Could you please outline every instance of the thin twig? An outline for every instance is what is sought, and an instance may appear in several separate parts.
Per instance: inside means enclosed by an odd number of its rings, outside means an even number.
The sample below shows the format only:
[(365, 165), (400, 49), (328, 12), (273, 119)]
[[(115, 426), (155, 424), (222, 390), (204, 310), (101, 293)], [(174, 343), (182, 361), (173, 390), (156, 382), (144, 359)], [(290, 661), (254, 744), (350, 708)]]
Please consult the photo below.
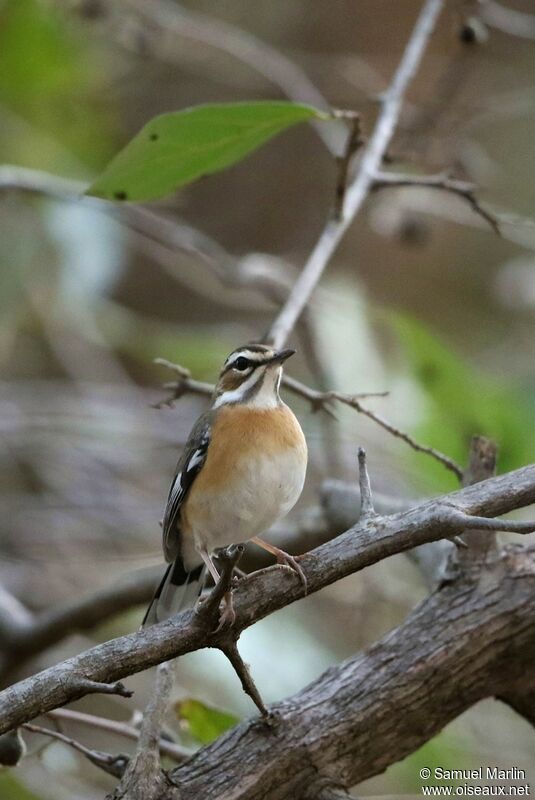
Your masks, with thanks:
[(453, 473), (461, 480), (464, 471), (454, 460), (432, 447), (418, 443), (415, 439), (405, 432), (395, 426), (376, 413), (371, 411), (363, 406), (355, 396), (347, 395), (336, 392), (331, 392), (332, 397), (340, 402), (353, 408), (360, 413), (364, 414), (393, 435), (407, 443), (410, 447), (418, 452), (425, 453), (432, 457)]
[(371, 488), (370, 480), (367, 468), (366, 457), (366, 452), (363, 447), (359, 447), (358, 452), (359, 476), (359, 483), (361, 503), (361, 508), (360, 519), (365, 520), (376, 516)]
[(360, 115), (354, 112), (342, 111), (336, 111), (335, 116), (348, 122), (349, 130), (344, 152), (341, 156), (337, 157), (338, 171), (333, 217), (337, 222), (342, 219), (344, 212), (344, 204), (349, 176), (350, 167), (352, 163), (354, 155), (363, 143), (361, 135)]
[(76, 677), (74, 681), (77, 691), (79, 691), (81, 696), (96, 693), (118, 695), (122, 697), (129, 698), (133, 696), (134, 692), (126, 688), (122, 682), (118, 681), (110, 683), (106, 683), (86, 678), (80, 678)]
[(123, 775), (129, 762), (129, 756), (125, 754), (114, 755), (88, 748), (74, 739), (58, 731), (49, 729), (32, 723), (25, 723), (22, 727), (28, 731), (55, 739), (69, 746), (86, 757), (92, 763), (114, 777), (119, 778)]
[(373, 184), (375, 174), (380, 168), (382, 161), (394, 134), (406, 90), (417, 70), (443, 5), (443, 0), (426, 0), (421, 11), (393, 80), (382, 98), (382, 106), (373, 132), (364, 150), (357, 174), (346, 190), (344, 217), (339, 220), (329, 219), (319, 239), (283, 307), (270, 328), (268, 340), (277, 347), (283, 346), (308, 302), (334, 252), (365, 201)]
[[(103, 717), (93, 715), (71, 709), (60, 708), (48, 712), (46, 715), (55, 720), (70, 722), (80, 724), (108, 732), (134, 741), (138, 741), (140, 735), (140, 731), (132, 725)], [(159, 746), (160, 753), (170, 758), (179, 763), (191, 755), (191, 751), (173, 742), (160, 737)]]
[(248, 665), (244, 662), (239, 652), (236, 641), (230, 637), (229, 640), (219, 646), (232, 665), (241, 682), (243, 690), (253, 701), (263, 717), (267, 718), (269, 713), (254, 682), (250, 673)]
[(371, 189), (376, 190), (395, 187), (418, 187), (428, 189), (436, 189), (449, 192), (458, 196), (466, 201), (475, 213), (485, 220), (496, 234), (501, 237), (502, 235), (499, 218), (481, 204), (475, 193), (476, 187), (471, 183), (450, 177), (442, 174), (423, 176), (395, 173), (377, 172)]
[[(129, 7), (166, 35), (170, 32), (182, 38), (191, 39), (230, 54), (276, 85), (292, 100), (309, 104), (326, 111), (330, 111), (329, 103), (300, 67), (280, 52), (252, 34), (227, 22), (197, 10), (190, 9), (170, 0), (153, 0), (149, 4), (142, 0), (122, 0), (122, 4)], [(339, 132), (313, 122), (315, 130), (331, 153), (337, 152), (340, 139)], [(161, 57), (162, 48), (158, 47), (158, 53)]]
[(510, 532), (522, 535), (526, 535), (535, 532), (535, 521), (522, 521), (498, 519), (467, 515), (460, 511), (456, 511), (451, 513), (448, 510), (449, 522), (453, 527), (463, 527), (469, 530), (476, 530), (493, 531)]
[[(321, 410), (333, 415), (329, 403), (337, 401), (365, 415), (397, 438), (401, 439), (418, 452), (424, 453), (432, 457), (461, 479), (464, 471), (454, 460), (432, 447), (418, 443), (413, 437), (395, 426), (376, 413), (364, 407), (359, 400), (364, 397), (385, 397), (389, 392), (356, 394), (350, 395), (334, 391), (320, 392), (295, 379), (284, 374), (282, 384), (295, 394), (309, 401), (314, 412)], [(172, 406), (175, 400), (187, 393), (191, 393), (211, 397), (214, 390), (214, 385), (196, 381), (190, 377), (189, 371), (179, 365), (172, 364), (164, 359), (156, 359), (156, 362), (174, 371), (180, 377), (177, 381), (164, 384), (164, 387), (170, 390), (170, 394), (154, 405), (155, 409), (164, 406)]]

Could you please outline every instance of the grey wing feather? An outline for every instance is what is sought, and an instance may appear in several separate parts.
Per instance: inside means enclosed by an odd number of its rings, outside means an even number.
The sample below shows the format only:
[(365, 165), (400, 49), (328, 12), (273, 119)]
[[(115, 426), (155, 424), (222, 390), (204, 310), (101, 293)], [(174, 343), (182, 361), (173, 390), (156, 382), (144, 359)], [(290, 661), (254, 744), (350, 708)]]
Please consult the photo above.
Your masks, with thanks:
[(163, 548), (166, 561), (173, 561), (179, 553), (180, 545), (180, 509), (193, 482), (205, 462), (210, 440), (213, 412), (209, 411), (200, 417), (192, 430), (176, 468), (175, 475), (169, 493), (163, 521)]

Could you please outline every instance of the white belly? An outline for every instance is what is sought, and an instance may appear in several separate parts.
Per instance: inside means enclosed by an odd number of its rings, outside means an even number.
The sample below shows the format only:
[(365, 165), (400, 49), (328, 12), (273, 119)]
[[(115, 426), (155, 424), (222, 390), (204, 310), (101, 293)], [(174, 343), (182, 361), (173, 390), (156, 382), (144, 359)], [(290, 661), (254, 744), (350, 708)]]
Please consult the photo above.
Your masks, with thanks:
[(302, 491), (306, 470), (306, 455), (300, 447), (269, 455), (259, 453), (256, 459), (247, 458), (245, 464), (237, 461), (226, 492), (205, 492), (196, 499), (196, 524), (193, 531), (193, 537), (197, 549), (205, 547), (209, 551), (235, 543), (242, 543), (264, 532), (279, 519), (285, 516), (296, 503)]

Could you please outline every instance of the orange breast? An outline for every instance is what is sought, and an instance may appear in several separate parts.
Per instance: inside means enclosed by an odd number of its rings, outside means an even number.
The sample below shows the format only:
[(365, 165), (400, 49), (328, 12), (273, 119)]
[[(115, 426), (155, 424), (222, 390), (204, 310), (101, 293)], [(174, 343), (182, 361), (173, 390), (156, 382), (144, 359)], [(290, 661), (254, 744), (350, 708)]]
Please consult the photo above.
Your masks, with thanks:
[(237, 465), (246, 462), (248, 456), (252, 457), (257, 454), (275, 455), (291, 448), (303, 448), (303, 458), (306, 458), (306, 443), (300, 427), (292, 411), (284, 405), (273, 409), (250, 409), (239, 405), (222, 408), (217, 417), (212, 433), (206, 461), (200, 473), (194, 482), (191, 492), (213, 491), (232, 484), (235, 471), (237, 479), (239, 471)]

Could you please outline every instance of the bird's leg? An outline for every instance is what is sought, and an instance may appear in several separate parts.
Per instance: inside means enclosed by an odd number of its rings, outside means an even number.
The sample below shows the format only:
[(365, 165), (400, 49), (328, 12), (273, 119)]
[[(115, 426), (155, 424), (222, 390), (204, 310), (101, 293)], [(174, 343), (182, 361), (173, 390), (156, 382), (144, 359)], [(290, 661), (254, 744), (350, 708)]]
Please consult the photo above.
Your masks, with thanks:
[[(225, 628), (230, 627), (234, 624), (236, 616), (233, 606), (232, 591), (229, 589), (223, 596), (223, 600), (224, 606), (220, 614), (218, 627), (215, 632), (218, 632)], [(201, 556), (216, 585), (220, 580), (220, 575), (210, 555), (207, 550), (198, 550)]]
[(199, 550), (199, 554), (200, 554), (207, 568), (210, 573), (215, 585), (220, 581), (220, 576), (218, 571), (210, 555), (207, 550)]
[(267, 542), (257, 536), (251, 538), (251, 541), (272, 554), (276, 556), (277, 562), (290, 568), (298, 575), (303, 585), (306, 595), (307, 589), (307, 578), (297, 559), (283, 550)]

